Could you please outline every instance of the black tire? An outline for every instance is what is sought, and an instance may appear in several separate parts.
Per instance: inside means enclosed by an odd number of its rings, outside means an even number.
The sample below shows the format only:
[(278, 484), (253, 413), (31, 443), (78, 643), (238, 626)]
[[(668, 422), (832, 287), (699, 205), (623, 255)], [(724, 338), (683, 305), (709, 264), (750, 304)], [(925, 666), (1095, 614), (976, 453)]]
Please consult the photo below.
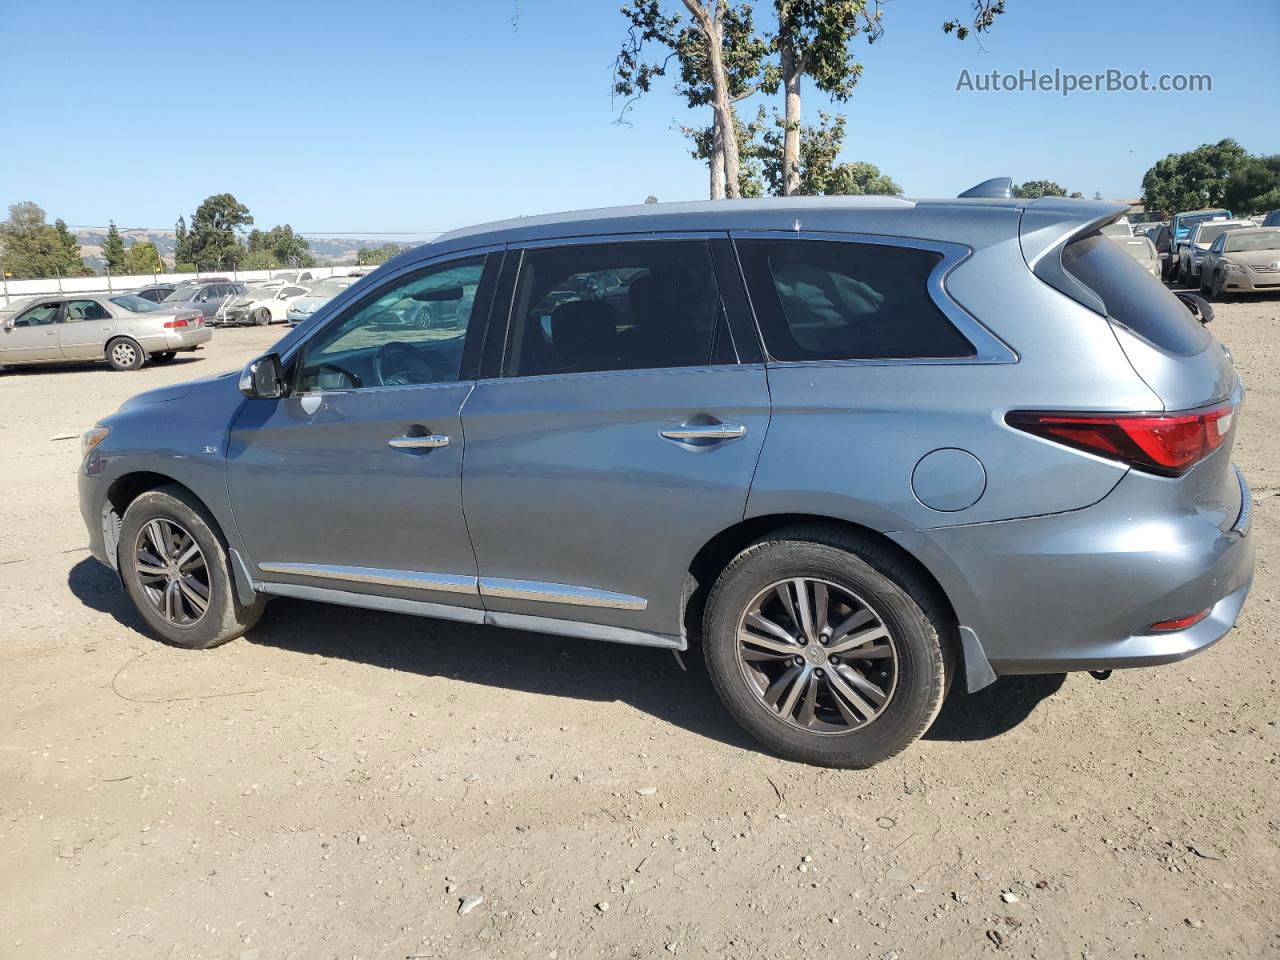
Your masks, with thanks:
[(271, 321), (271, 314), (267, 308), (261, 307), (256, 310), (253, 315), (254, 323), (259, 326), (263, 326), (270, 325)]
[(146, 354), (137, 342), (127, 337), (119, 337), (108, 342), (105, 353), (108, 363), (114, 370), (121, 371), (137, 370), (143, 366), (146, 360)]
[[(226, 545), (213, 518), (204, 506), (185, 489), (175, 486), (166, 486), (140, 494), (127, 508), (122, 522), (116, 563), (126, 589), (138, 612), (154, 635), (166, 643), (189, 649), (207, 649), (223, 644), (244, 634), (256, 623), (265, 605), (265, 597), (248, 606), (241, 604), (236, 593)], [(134, 552), (147, 524), (158, 519), (175, 523), (189, 533), (201, 550), (207, 573), (207, 607), (199, 618), (187, 626), (171, 621), (149, 600), (134, 560)]]
[(150, 358), (153, 363), (162, 364), (168, 363), (174, 360), (176, 356), (176, 351), (166, 351), (152, 354)]
[[(897, 755), (923, 735), (935, 719), (944, 700), (954, 657), (955, 632), (936, 597), (936, 590), (902, 559), (873, 541), (825, 527), (800, 527), (783, 530), (746, 548), (722, 571), (708, 598), (703, 630), (703, 649), (710, 677), (724, 705), (744, 729), (775, 754), (791, 760), (828, 767), (865, 768)], [(816, 733), (789, 722), (764, 703), (739, 658), (738, 627), (750, 604), (773, 584), (791, 577), (819, 578), (858, 595), (889, 630), (896, 653), (894, 687), (880, 714), (864, 725), (841, 733)]]

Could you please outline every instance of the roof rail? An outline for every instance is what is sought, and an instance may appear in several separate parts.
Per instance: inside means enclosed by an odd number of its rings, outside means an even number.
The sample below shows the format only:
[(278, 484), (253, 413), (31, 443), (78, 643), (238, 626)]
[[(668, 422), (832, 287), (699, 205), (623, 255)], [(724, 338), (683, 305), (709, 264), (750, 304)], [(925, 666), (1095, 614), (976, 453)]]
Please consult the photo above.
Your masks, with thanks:
[(997, 177), (986, 180), (959, 194), (959, 198), (1013, 198), (1012, 186), (1013, 182), (1011, 177)]

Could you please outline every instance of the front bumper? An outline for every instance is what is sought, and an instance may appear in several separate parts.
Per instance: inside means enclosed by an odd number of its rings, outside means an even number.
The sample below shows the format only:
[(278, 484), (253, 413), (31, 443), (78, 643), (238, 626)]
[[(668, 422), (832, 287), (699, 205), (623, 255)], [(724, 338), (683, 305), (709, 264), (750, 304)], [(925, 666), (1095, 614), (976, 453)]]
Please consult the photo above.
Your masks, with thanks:
[[(961, 626), (973, 631), (995, 675), (1050, 673), (1148, 666), (1179, 661), (1213, 644), (1232, 628), (1253, 580), (1254, 546), (1250, 526), (1250, 496), (1238, 469), (1217, 500), (1206, 498), (1192, 508), (1177, 505), (1171, 480), (1168, 503), (1162, 503), (1158, 478), (1126, 476), (1104, 500), (1082, 510), (1058, 515), (890, 534), (930, 569), (951, 601)], [(1209, 609), (1209, 615), (1196, 625), (1177, 632), (1153, 633), (1148, 625)]]
[(1236, 273), (1227, 273), (1224, 278), (1224, 289), (1237, 292), (1275, 292), (1280, 291), (1280, 272), (1259, 273), (1251, 269), (1242, 274)]

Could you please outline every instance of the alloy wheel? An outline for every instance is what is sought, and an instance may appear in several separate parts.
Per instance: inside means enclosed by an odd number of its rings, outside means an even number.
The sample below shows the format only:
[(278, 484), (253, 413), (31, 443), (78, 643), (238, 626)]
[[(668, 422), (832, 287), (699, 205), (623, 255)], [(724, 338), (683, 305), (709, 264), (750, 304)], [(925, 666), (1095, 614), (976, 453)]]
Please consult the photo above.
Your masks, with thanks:
[(120, 367), (129, 366), (136, 362), (137, 354), (135, 347), (130, 343), (126, 341), (122, 341), (115, 344), (112, 349), (112, 358)]
[(851, 591), (828, 580), (800, 577), (780, 581), (765, 588), (748, 604), (737, 626), (737, 650), (740, 669), (759, 701), (787, 725), (816, 734), (843, 734), (865, 727), (882, 714), (892, 699), (898, 676), (898, 650), (890, 630), (872, 606)]
[(195, 538), (181, 524), (166, 518), (157, 518), (147, 522), (138, 533), (134, 551), (134, 563), (144, 595), (154, 610), (171, 624), (188, 627), (198, 623), (208, 611), (210, 596), (210, 574), (207, 563)]

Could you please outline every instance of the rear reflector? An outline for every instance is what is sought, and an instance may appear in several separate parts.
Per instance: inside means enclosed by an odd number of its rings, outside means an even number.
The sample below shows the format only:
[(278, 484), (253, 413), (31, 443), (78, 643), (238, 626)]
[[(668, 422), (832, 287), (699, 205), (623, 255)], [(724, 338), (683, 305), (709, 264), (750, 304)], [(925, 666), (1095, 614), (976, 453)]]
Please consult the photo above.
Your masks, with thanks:
[(1232, 404), (1228, 402), (1205, 409), (1165, 414), (1086, 414), (1015, 411), (1006, 415), (1006, 423), (1020, 430), (1101, 456), (1125, 462), (1136, 468), (1167, 476), (1179, 476), (1219, 448), (1230, 431), (1234, 412)]
[(1195, 625), (1207, 618), (1212, 608), (1208, 608), (1192, 615), (1158, 622), (1151, 625), (1149, 629), (1154, 632), (1168, 632), (1182, 630)]
[(189, 324), (187, 318), (178, 318), (164, 323), (163, 327), (167, 329), (186, 328)]

